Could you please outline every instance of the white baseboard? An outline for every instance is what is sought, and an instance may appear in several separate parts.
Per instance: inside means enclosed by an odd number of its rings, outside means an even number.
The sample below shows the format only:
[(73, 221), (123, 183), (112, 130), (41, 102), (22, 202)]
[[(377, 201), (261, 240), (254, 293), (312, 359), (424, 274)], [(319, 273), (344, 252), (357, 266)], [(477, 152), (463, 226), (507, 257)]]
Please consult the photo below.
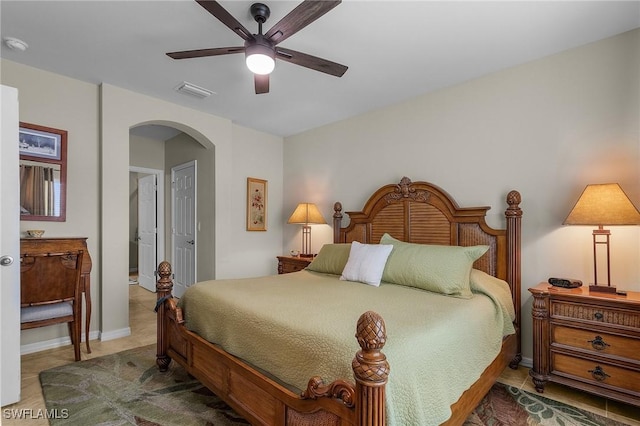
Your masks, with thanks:
[[(69, 336), (34, 343), (30, 344), (21, 345), (20, 350), (21, 355), (23, 355), (60, 347), (72, 344)], [(91, 331), (89, 335), (90, 339), (88, 340), (97, 340), (100, 334), (99, 331)], [(82, 335), (81, 341), (84, 342), (86, 341), (84, 332)]]
[(532, 358), (523, 358), (519, 365), (521, 365), (525, 367), (530, 368), (533, 366)]
[(106, 341), (129, 336), (131, 335), (131, 331), (130, 327), (127, 327), (122, 329), (106, 332), (101, 332), (100, 335), (100, 340), (102, 341)]
[[(70, 336), (67, 336), (29, 344), (21, 345), (20, 350), (21, 355), (33, 353), (64, 346), (71, 344)], [(110, 332), (91, 331), (89, 335), (91, 340), (99, 339), (102, 341), (113, 340), (122, 337), (126, 337), (131, 335), (131, 329), (128, 327)], [(83, 332), (81, 342), (86, 342), (85, 335)]]

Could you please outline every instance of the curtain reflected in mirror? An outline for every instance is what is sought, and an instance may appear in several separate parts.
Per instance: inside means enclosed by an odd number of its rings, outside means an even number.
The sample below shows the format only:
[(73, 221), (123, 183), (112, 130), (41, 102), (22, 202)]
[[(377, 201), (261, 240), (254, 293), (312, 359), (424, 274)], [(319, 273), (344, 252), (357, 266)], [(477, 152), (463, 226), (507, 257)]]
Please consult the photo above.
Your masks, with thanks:
[(53, 221), (62, 222), (66, 221), (67, 145), (67, 131), (24, 122), (20, 122), (18, 143), (20, 155), (20, 217), (22, 221)]
[(20, 192), (21, 208), (21, 217), (28, 216), (60, 216), (60, 166), (55, 164), (50, 164), (25, 161), (21, 161), (20, 168), (20, 176), (21, 188)]

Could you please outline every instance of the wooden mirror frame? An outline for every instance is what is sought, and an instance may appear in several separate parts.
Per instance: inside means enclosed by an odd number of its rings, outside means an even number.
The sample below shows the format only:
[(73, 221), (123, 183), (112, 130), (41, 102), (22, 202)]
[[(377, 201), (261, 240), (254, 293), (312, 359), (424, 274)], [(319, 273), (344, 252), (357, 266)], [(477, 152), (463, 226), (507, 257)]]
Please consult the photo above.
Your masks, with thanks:
[(19, 123), (20, 130), (25, 129), (37, 131), (59, 136), (60, 142), (60, 152), (59, 159), (55, 158), (47, 158), (39, 156), (25, 154), (20, 150), (20, 160), (49, 164), (58, 164), (60, 167), (60, 213), (58, 216), (38, 215), (20, 215), (20, 221), (51, 221), (62, 222), (66, 221), (66, 194), (67, 172), (67, 131), (33, 124), (24, 122)]

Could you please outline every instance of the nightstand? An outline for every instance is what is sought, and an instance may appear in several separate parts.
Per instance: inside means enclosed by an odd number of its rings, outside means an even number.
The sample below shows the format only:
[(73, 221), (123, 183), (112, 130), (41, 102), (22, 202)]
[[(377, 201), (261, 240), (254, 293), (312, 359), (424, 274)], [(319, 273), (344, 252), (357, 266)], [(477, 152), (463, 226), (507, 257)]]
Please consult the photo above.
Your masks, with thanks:
[(640, 292), (628, 291), (626, 296), (614, 294), (589, 292), (588, 286), (571, 289), (558, 288), (542, 282), (537, 286), (529, 289), (534, 298), (532, 311), (533, 323), (533, 366), (530, 373), (537, 391), (543, 393), (545, 384), (551, 381), (640, 407)]
[(278, 274), (283, 274), (300, 271), (308, 266), (314, 258), (308, 257), (279, 256), (277, 256), (278, 262)]

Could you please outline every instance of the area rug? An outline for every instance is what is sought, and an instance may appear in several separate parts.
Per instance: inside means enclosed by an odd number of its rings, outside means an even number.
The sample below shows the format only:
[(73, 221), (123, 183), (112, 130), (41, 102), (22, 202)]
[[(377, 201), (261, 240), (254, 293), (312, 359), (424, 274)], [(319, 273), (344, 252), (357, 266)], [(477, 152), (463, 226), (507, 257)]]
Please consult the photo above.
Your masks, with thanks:
[[(188, 375), (182, 367), (173, 361), (168, 372), (160, 374), (155, 363), (155, 344), (62, 366), (41, 372), (40, 379), (48, 412), (54, 414), (50, 420), (50, 425), (159, 425), (168, 426), (207, 425), (224, 426), (247, 425), (248, 423), (205, 387)], [(552, 400), (522, 391), (514, 387), (496, 384), (464, 424), (468, 426), (570, 425), (605, 426), (622, 426), (623, 424)]]

